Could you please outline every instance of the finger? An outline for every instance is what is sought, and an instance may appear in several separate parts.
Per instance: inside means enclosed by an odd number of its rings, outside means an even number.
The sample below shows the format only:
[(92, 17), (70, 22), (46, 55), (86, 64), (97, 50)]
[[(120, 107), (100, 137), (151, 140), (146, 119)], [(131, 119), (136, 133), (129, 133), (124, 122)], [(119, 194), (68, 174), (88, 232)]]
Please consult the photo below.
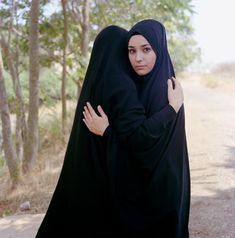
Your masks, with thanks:
[(97, 116), (97, 115), (93, 108), (89, 102), (85, 103), (87, 104), (87, 107), (92, 117), (93, 116)]
[(168, 88), (173, 90), (173, 84), (171, 79), (169, 79), (167, 80)]
[(99, 113), (100, 113), (101, 117), (106, 117), (107, 116), (100, 105), (99, 104), (97, 108)]
[(89, 126), (89, 125), (85, 119), (82, 119), (85, 124), (86, 125), (88, 129), (90, 129)]
[(84, 116), (85, 114), (87, 118), (91, 118), (91, 115), (87, 107), (85, 105), (84, 107), (84, 112), (83, 110)]
[(85, 111), (83, 111), (83, 115), (85, 120), (88, 121), (87, 115), (86, 115)]
[(83, 114), (87, 121), (91, 121), (92, 119), (92, 117), (86, 106), (84, 106), (84, 109)]
[(174, 82), (176, 86), (180, 86), (181, 85), (179, 80), (177, 79), (178, 78), (172, 77), (172, 79)]
[(182, 90), (182, 86), (179, 80), (177, 78), (175, 82), (176, 82), (176, 87)]
[(177, 86), (177, 82), (176, 78), (172, 76), (171, 79), (173, 88), (174, 90)]

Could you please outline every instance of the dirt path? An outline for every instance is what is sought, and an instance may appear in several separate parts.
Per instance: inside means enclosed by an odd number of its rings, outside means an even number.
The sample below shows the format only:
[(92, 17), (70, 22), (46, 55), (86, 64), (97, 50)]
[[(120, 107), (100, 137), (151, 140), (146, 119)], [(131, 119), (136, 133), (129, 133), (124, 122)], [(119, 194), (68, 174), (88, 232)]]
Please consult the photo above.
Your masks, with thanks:
[(27, 215), (22, 215), (6, 217), (7, 218), (0, 219), (0, 237), (3, 238), (34, 238), (36, 234), (37, 228), (41, 222), (42, 219), (44, 215), (42, 214), (38, 214), (34, 215), (30, 214), (25, 214)]
[[(235, 238), (235, 139), (235, 93), (228, 95), (202, 87), (198, 80), (184, 81), (183, 84), (185, 95), (186, 119), (186, 123), (190, 161), (192, 185), (192, 195), (190, 225), (191, 238)], [(0, 220), (0, 238), (33, 238), (44, 215), (38, 215), (28, 215), (9, 217)]]
[(191, 237), (196, 238), (235, 238), (235, 143), (235, 93), (227, 95), (223, 93), (219, 93), (212, 90), (203, 88), (197, 81), (193, 81), (184, 83), (186, 107), (187, 125), (188, 139), (191, 169), (192, 189), (191, 217), (190, 222)]

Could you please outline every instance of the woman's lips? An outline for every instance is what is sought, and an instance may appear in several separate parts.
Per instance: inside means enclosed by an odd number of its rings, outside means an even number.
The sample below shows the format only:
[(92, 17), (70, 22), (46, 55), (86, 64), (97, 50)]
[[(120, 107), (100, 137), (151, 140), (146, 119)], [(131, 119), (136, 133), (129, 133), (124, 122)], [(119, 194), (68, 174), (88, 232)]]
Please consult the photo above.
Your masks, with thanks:
[(144, 65), (139, 65), (134, 67), (136, 68), (134, 69), (142, 70), (140, 69), (145, 69), (147, 67)]

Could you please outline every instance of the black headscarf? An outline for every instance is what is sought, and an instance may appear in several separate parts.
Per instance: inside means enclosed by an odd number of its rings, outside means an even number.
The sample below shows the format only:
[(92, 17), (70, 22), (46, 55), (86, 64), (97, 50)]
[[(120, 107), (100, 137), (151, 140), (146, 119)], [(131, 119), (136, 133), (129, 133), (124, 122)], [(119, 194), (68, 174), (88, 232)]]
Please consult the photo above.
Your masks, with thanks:
[[(141, 191), (136, 199), (135, 204), (136, 208), (134, 209), (138, 215), (131, 217), (132, 211), (127, 216), (129, 221), (137, 219), (134, 224), (130, 222), (134, 229), (138, 230), (144, 234), (151, 234), (157, 237), (171, 237), (184, 238), (188, 237), (188, 225), (190, 198), (190, 181), (188, 156), (185, 132), (185, 124), (184, 107), (182, 106), (175, 119), (169, 123), (164, 131), (149, 148), (144, 150), (140, 147), (133, 152), (133, 157), (137, 162), (142, 171), (144, 183), (143, 187), (139, 188)], [(128, 42), (132, 35), (140, 34), (145, 37), (148, 41), (157, 55), (157, 59), (153, 70), (145, 76), (139, 76), (133, 73), (138, 90), (140, 100), (144, 106), (148, 117), (150, 117), (155, 113), (159, 112), (168, 105), (167, 94), (167, 79), (174, 75), (174, 70), (167, 48), (167, 41), (164, 26), (159, 22), (151, 19), (141, 21), (132, 27), (128, 34)], [(130, 193), (127, 197), (132, 197)]]
[(135, 74), (133, 78), (138, 86), (141, 101), (143, 102), (146, 110), (147, 115), (151, 115), (160, 110), (168, 104), (167, 95), (167, 80), (175, 75), (173, 67), (170, 56), (168, 52), (166, 36), (165, 29), (163, 25), (159, 22), (154, 20), (143, 20), (132, 27), (128, 34), (128, 42), (132, 35), (138, 34), (143, 36), (147, 39), (155, 53), (157, 57), (153, 70), (146, 75), (142, 76), (139, 76)]

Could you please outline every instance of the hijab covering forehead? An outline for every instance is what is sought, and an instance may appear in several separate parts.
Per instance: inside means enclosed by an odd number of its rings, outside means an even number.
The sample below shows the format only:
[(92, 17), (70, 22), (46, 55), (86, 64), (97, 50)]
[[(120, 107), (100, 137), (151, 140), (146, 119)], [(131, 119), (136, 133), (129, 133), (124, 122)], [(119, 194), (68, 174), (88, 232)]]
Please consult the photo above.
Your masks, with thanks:
[(159, 22), (155, 20), (150, 19), (141, 21), (132, 27), (128, 34), (128, 42), (133, 35), (139, 34), (146, 38), (149, 43), (157, 56), (156, 60), (155, 65), (151, 72), (143, 76), (139, 76), (135, 75), (137, 85), (141, 101), (142, 101), (145, 107), (147, 114), (151, 115), (160, 110), (168, 104), (167, 95), (167, 80), (175, 75), (172, 63), (168, 52), (166, 36), (165, 29), (163, 25)]
[(148, 41), (159, 58), (160, 59), (161, 59), (163, 54), (164, 54), (164, 51), (167, 51), (166, 37), (165, 30), (164, 26), (159, 22), (154, 20), (145, 20), (138, 23), (134, 26), (133, 27), (129, 33), (129, 37), (131, 37), (133, 33), (134, 34), (139, 34), (145, 37)]

